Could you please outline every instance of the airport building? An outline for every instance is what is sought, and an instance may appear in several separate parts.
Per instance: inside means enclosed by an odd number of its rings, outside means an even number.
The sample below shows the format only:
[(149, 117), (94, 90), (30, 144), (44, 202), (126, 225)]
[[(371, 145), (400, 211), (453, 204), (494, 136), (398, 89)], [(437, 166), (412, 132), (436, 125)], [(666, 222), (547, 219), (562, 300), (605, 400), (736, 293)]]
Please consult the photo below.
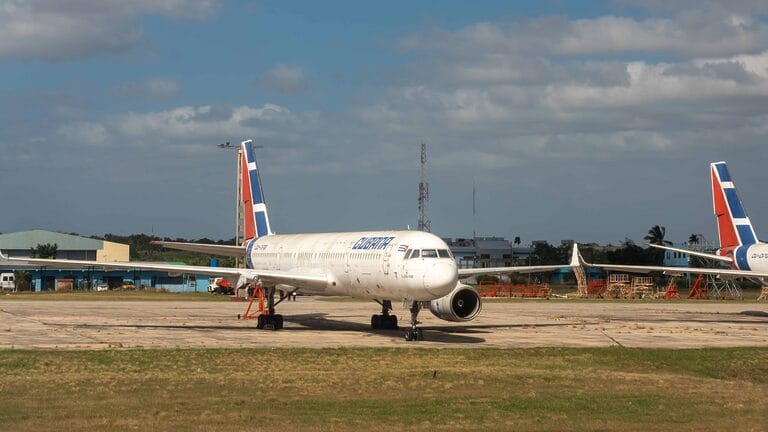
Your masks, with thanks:
[(39, 245), (52, 244), (57, 245), (56, 259), (101, 261), (102, 262), (129, 262), (130, 249), (128, 245), (74, 235), (42, 230), (32, 230), (0, 235), (0, 249), (8, 256), (16, 258), (30, 258), (32, 250)]
[[(170, 291), (206, 291), (209, 277), (140, 270), (106, 270), (95, 267), (81, 268), (60, 268), (13, 264), (0, 262), (0, 272), (4, 273), (17, 271), (22, 271), (29, 280), (31, 289), (35, 291), (70, 290), (90, 290), (100, 285), (116, 288), (132, 283), (136, 289), (145, 288), (164, 289)], [(128, 262), (130, 257), (130, 245), (74, 235), (43, 230), (33, 230), (0, 235), (0, 249), (4, 254), (17, 258), (31, 258), (33, 248), (47, 244), (56, 245), (56, 259), (83, 260), (102, 262)]]
[(482, 268), (521, 265), (526, 265), (534, 249), (530, 247), (521, 247), (501, 237), (475, 237), (470, 239), (464, 238), (443, 238), (453, 254), (459, 268)]
[[(663, 265), (673, 267), (689, 267), (689, 255), (681, 252), (673, 251), (665, 251), (664, 254)], [(672, 246), (681, 249), (688, 249), (689, 247), (688, 243), (679, 243)]]

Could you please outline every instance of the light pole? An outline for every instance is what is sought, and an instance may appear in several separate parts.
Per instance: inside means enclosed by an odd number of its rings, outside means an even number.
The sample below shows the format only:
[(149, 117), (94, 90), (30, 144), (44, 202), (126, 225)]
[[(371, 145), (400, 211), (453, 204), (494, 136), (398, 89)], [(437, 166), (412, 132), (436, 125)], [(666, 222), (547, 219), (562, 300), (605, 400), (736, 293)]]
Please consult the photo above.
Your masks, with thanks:
[[(233, 145), (228, 142), (216, 145), (221, 149), (235, 151), (236, 153), (236, 170), (235, 201), (235, 244), (239, 246), (241, 239), (241, 235), (243, 232), (243, 217), (242, 194), (242, 177), (243, 173), (241, 159), (242, 161), (242, 146)], [(242, 141), (241, 144), (252, 143), (253, 139), (247, 139), (249, 140)], [(235, 267), (239, 267), (239, 258), (235, 258)], [(254, 148), (263, 148), (263, 145), (255, 145)]]

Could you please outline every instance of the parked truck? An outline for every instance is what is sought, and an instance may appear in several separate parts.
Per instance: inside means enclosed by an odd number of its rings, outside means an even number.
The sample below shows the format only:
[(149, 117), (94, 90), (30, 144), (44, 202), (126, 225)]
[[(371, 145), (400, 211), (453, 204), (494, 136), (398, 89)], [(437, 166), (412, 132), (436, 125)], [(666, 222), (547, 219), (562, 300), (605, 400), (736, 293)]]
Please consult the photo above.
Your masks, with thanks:
[(208, 290), (210, 293), (234, 295), (234, 287), (227, 279), (220, 277), (216, 278), (210, 278), (209, 282)]
[(0, 289), (7, 292), (15, 290), (15, 281), (13, 273), (0, 273)]

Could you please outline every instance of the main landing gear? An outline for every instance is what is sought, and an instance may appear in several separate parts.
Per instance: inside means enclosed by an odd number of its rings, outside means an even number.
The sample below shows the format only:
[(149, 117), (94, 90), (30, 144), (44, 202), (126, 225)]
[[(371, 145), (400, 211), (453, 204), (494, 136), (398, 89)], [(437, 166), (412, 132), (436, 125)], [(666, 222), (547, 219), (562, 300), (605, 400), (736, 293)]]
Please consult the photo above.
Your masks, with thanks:
[(423, 334), (422, 329), (417, 328), (418, 323), (417, 318), (418, 314), (421, 308), (421, 303), (417, 301), (413, 301), (410, 308), (411, 318), (410, 322), (411, 328), (406, 330), (405, 335), (405, 341), (412, 341), (423, 340)]
[[(247, 309), (244, 315), (238, 315), (238, 319), (257, 319), (257, 329), (279, 330), (283, 328), (283, 316), (275, 313), (275, 306), (282, 300), (275, 302), (275, 287), (263, 287), (256, 285), (253, 292)], [(258, 314), (255, 315), (250, 313), (254, 300), (258, 299)], [(266, 306), (265, 304), (266, 297)]]
[(390, 311), (392, 310), (391, 300), (384, 300), (380, 302), (376, 301), (382, 306), (382, 314), (377, 315), (375, 314), (371, 316), (371, 329), (390, 329), (394, 330), (398, 329), (398, 324), (396, 315), (390, 315)]

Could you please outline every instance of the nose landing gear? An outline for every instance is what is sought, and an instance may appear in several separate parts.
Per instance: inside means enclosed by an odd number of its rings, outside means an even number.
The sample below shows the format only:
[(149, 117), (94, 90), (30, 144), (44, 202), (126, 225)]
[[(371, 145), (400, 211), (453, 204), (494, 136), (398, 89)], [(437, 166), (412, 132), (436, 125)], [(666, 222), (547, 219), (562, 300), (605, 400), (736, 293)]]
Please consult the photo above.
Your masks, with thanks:
[(405, 341), (412, 341), (423, 340), (423, 334), (422, 329), (417, 328), (418, 323), (417, 318), (418, 314), (421, 308), (421, 303), (417, 301), (413, 301), (410, 308), (411, 318), (410, 322), (411, 328), (406, 330), (405, 335)]

